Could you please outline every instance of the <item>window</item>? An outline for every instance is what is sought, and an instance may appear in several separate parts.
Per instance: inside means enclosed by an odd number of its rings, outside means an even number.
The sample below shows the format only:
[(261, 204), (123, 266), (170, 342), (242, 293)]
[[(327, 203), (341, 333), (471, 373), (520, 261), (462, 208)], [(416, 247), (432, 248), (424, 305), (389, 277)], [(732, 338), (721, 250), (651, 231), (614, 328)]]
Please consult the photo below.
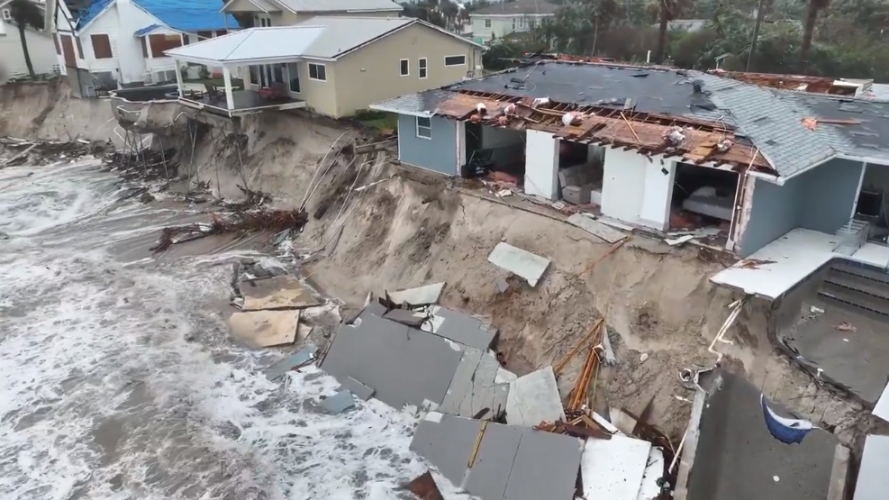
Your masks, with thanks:
[(144, 58), (148, 58), (149, 57), (146, 38), (142, 37), (143, 38), (140, 38), (141, 42), (141, 46), (142, 52)]
[(523, 17), (518, 19), (519, 23), (519, 27), (522, 28), (524, 27), (525, 22), (525, 18)]
[(534, 29), (536, 25), (536, 20), (532, 19), (529, 19), (528, 22), (528, 27), (532, 29)]
[(179, 34), (166, 35), (164, 34), (154, 34), (149, 36), (149, 46), (150, 44), (152, 58), (164, 58), (168, 57), (163, 52), (182, 46), (181, 38)]
[(418, 62), (419, 73), (418, 78), (423, 79), (427, 78), (427, 59), (425, 58), (420, 58)]
[(431, 118), (427, 117), (416, 117), (416, 133), (418, 138), (431, 139), (432, 132), (431, 125)]
[(80, 37), (78, 36), (79, 37), (75, 37), (75, 40), (79, 59), (84, 59), (84, 54), (82, 45)]
[(322, 81), (326, 81), (326, 67), (322, 64), (308, 63), (309, 77), (312, 80)]
[(61, 55), (62, 53), (60, 44), (58, 40), (58, 36), (54, 34), (53, 39), (53, 40), (55, 48), (57, 55)]
[(514, 18), (512, 18), (512, 29), (515, 30), (516, 30), (516, 19)]
[(11, 20), (11, 13), (9, 9), (3, 9), (2, 12), (2, 18), (7, 21)]
[(95, 58), (98, 59), (105, 59), (112, 58), (113, 56), (109, 38), (107, 34), (94, 34), (90, 36)]
[(254, 85), (258, 85), (260, 81), (259, 73), (261, 67), (253, 65), (249, 67), (249, 73), (250, 83)]
[(285, 64), (274, 64), (272, 66), (273, 82), (283, 84), (284, 82), (284, 76), (283, 72)]
[(225, 30), (217, 30), (216, 32), (216, 36), (219, 37), (223, 36), (227, 34), (227, 31)]
[(287, 66), (289, 81), (289, 85), (290, 91), (296, 93), (300, 93), (299, 71), (298, 63), (288, 63)]
[(445, 67), (458, 66), (462, 66), (466, 64), (466, 55), (461, 55), (457, 56), (445, 56)]
[(214, 36), (212, 31), (198, 31), (197, 33), (198, 41), (202, 41), (205, 40), (210, 39)]
[(409, 60), (407, 59), (400, 59), (400, 76), (409, 76)]
[(492, 19), (485, 19), (484, 22), (484, 27), (487, 28), (491, 28), (492, 23), (491, 20)]

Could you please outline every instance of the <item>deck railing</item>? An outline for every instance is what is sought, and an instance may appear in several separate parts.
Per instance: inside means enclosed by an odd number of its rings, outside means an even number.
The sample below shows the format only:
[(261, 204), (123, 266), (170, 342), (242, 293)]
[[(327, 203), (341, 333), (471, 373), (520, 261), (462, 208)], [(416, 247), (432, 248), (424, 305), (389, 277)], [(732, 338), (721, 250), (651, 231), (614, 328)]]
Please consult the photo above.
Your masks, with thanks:
[(851, 219), (836, 232), (838, 239), (833, 252), (840, 254), (851, 256), (866, 243), (868, 236), (870, 223), (855, 219)]

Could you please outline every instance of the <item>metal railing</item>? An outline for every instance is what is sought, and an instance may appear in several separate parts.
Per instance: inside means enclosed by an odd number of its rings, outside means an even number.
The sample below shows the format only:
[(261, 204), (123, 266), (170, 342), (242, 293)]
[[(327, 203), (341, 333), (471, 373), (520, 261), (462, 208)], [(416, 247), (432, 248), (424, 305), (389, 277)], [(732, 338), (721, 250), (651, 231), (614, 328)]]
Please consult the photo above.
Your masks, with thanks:
[(836, 235), (838, 239), (833, 251), (839, 254), (851, 256), (866, 243), (868, 236), (870, 224), (869, 222), (854, 219), (850, 219), (847, 223), (837, 230)]

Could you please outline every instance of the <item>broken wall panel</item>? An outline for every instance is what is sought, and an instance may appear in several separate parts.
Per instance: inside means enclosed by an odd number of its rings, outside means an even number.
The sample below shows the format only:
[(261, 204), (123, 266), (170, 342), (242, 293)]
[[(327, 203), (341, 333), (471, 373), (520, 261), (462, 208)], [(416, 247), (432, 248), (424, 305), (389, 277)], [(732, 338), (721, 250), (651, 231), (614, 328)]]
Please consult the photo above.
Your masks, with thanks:
[(305, 308), (319, 305), (319, 301), (315, 299), (311, 292), (294, 277), (285, 275), (271, 278), (248, 281), (239, 283), (239, 290), (245, 299), (241, 310), (248, 311), (279, 309)]
[(454, 417), (435, 412), (431, 412), (419, 423), (409, 448), (426, 459), (430, 464), (435, 466), (441, 474), (455, 485), (462, 485), (468, 466), (468, 462), (481, 427), (481, 421), (470, 419)]
[(581, 468), (584, 496), (588, 498), (606, 498), (610, 500), (637, 500), (647, 466), (651, 448), (651, 443), (641, 440), (618, 435), (614, 435), (611, 440), (588, 439), (584, 447)]
[(552, 423), (558, 421), (565, 421), (565, 414), (552, 367), (547, 367), (521, 377), (510, 383), (506, 407), (507, 415), (508, 424), (532, 427), (545, 422)]
[(519, 427), (502, 425), (493, 425), (489, 424), (482, 439), (476, 459), (468, 475), (465, 487), (466, 491), (485, 500), (492, 499), (503, 499), (517, 453), (525, 430)]
[(369, 314), (362, 314), (357, 325), (341, 325), (321, 368), (345, 385), (349, 376), (375, 390), (375, 397), (388, 405), (399, 409), (407, 404), (420, 407), (425, 399), (441, 405), (464, 352), (460, 345), (422, 331)]
[(528, 429), (524, 432), (516, 455), (503, 500), (573, 500), (581, 459), (583, 443), (579, 438)]
[(495, 247), (488, 257), (488, 261), (496, 266), (508, 271), (523, 278), (534, 288), (550, 264), (550, 260), (513, 246), (501, 241)]
[(486, 325), (477, 319), (465, 314), (439, 307), (434, 307), (432, 311), (432, 318), (421, 328), (442, 337), (480, 350), (487, 350), (493, 346), (497, 338), (497, 330)]

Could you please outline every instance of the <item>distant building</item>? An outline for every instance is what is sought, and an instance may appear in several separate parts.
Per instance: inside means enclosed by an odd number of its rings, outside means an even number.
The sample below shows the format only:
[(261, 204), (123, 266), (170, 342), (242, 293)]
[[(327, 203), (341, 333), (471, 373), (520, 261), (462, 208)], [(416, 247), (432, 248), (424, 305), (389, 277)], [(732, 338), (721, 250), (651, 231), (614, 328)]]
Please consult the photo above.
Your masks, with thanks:
[[(22, 49), (19, 27), (13, 23), (10, 6), (11, 0), (0, 0), (0, 83), (9, 79), (21, 77), (28, 75), (27, 67)], [(51, 37), (43, 30), (37, 30), (27, 26), (25, 35), (30, 57), (35, 73), (40, 74), (54, 73), (59, 70)], [(34, 1), (41, 9), (45, 10), (45, 6), (42, 2)]]
[[(701, 31), (708, 21), (704, 19), (677, 19), (675, 20), (668, 21), (668, 31), (679, 31), (694, 32)], [(659, 27), (659, 23), (655, 23), (651, 27)]]
[(538, 0), (519, 0), (514, 2), (494, 4), (470, 13), (473, 38), (477, 43), (485, 43), (490, 42), (492, 38), (498, 38), (513, 33), (529, 32), (544, 20), (553, 17), (558, 9), (558, 5)]

